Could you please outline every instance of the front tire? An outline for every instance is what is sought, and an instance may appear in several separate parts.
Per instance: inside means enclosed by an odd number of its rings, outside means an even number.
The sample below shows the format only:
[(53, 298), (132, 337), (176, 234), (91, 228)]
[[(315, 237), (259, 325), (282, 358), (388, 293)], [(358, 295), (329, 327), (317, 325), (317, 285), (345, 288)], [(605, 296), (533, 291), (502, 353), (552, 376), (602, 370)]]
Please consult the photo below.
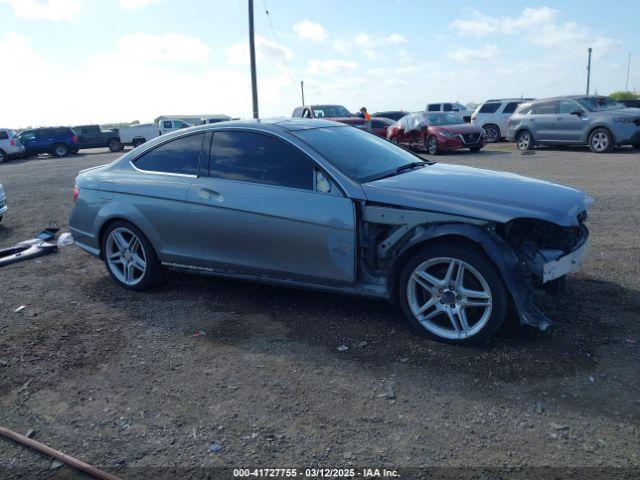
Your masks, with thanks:
[(69, 154), (69, 148), (64, 144), (60, 143), (55, 145), (52, 152), (53, 155), (60, 158), (65, 157)]
[(143, 233), (134, 225), (124, 221), (117, 221), (110, 225), (104, 234), (102, 241), (102, 253), (104, 262), (111, 277), (123, 288), (136, 291), (142, 291), (155, 285), (162, 279), (162, 266), (152, 245)]
[(480, 152), (482, 147), (472, 147), (474, 148), (470, 148), (469, 150), (474, 153)]
[(487, 143), (494, 143), (499, 141), (501, 137), (500, 129), (497, 125), (493, 124), (488, 124), (482, 127), (485, 131), (486, 139)]
[(509, 296), (496, 267), (481, 250), (466, 243), (450, 243), (430, 245), (418, 252), (407, 262), (400, 277), (399, 286), (399, 298), (404, 313), (410, 325), (417, 333), (445, 343), (460, 344), (473, 344), (486, 343), (506, 320), (509, 304)]
[(427, 138), (426, 143), (426, 149), (430, 155), (437, 155), (440, 153), (437, 140), (435, 136), (431, 136)]
[(518, 150), (523, 151), (532, 150), (534, 147), (534, 142), (532, 134), (527, 130), (523, 130), (517, 134), (516, 139), (516, 143)]
[(603, 128), (597, 128), (590, 134), (589, 139), (589, 147), (592, 152), (597, 153), (606, 153), (611, 152), (614, 146), (613, 138), (611, 134), (607, 129)]

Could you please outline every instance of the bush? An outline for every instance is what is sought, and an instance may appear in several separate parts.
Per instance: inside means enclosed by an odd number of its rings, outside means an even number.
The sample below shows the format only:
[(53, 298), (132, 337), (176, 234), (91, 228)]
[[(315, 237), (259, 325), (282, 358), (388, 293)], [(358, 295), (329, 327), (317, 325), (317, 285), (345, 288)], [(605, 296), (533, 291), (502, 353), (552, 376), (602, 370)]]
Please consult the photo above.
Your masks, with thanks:
[(610, 94), (609, 97), (613, 100), (617, 101), (630, 100), (640, 99), (640, 95), (637, 95), (632, 92), (626, 91), (618, 91)]

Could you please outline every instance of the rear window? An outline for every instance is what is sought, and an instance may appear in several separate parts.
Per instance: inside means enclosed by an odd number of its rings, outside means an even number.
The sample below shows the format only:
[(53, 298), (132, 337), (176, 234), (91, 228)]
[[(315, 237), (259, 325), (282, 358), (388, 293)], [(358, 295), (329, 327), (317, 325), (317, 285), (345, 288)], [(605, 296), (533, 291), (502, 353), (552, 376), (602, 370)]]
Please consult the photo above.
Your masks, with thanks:
[(521, 102), (509, 102), (505, 107), (503, 111), (503, 113), (514, 113), (518, 106)]
[(486, 103), (481, 106), (479, 113), (495, 113), (498, 109), (500, 107), (501, 103)]
[(9, 137), (8, 132), (3, 130), (0, 130), (0, 140), (7, 140)]

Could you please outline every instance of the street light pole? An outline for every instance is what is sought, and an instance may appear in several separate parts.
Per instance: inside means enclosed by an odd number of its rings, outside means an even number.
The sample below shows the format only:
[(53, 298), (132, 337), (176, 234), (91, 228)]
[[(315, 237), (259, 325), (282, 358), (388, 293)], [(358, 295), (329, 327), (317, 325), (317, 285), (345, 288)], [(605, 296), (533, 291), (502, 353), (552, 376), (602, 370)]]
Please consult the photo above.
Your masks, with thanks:
[(307, 105), (305, 104), (304, 87), (304, 81), (301, 81), (301, 88), (302, 102), (302, 106), (303, 106)]
[(259, 118), (258, 97), (257, 84), (256, 61), (255, 43), (254, 24), (254, 15), (253, 0), (248, 0), (249, 28), (250, 59), (251, 69), (252, 94), (253, 108), (253, 118), (257, 119)]
[(625, 91), (628, 91), (628, 84), (630, 67), (630, 63), (631, 53), (629, 53), (628, 56), (628, 63), (627, 70), (625, 87)]
[(590, 83), (591, 65), (591, 61), (592, 49), (590, 46), (588, 49), (588, 57), (587, 74), (587, 78), (586, 95), (589, 95), (590, 87)]

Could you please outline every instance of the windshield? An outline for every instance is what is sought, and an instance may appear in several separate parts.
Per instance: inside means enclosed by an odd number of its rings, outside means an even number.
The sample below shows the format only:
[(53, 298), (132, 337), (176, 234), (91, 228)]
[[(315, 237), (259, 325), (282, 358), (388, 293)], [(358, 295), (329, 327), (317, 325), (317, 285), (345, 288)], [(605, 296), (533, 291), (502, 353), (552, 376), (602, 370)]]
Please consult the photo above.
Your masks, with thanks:
[(344, 107), (339, 105), (326, 105), (322, 106), (313, 106), (312, 108), (315, 117), (323, 118), (326, 117), (330, 118), (343, 117), (350, 117), (351, 113)]
[(619, 102), (612, 100), (607, 97), (583, 97), (576, 100), (591, 111), (597, 111), (608, 110), (621, 109), (625, 108), (625, 105)]
[(461, 123), (460, 119), (457, 115), (449, 113), (435, 113), (433, 114), (429, 114), (427, 117), (428, 124), (433, 126), (450, 125), (455, 125)]
[(422, 160), (411, 153), (375, 135), (350, 126), (343, 127), (328, 127), (296, 131), (292, 132), (308, 144), (347, 176), (361, 184), (392, 173), (398, 168)]

